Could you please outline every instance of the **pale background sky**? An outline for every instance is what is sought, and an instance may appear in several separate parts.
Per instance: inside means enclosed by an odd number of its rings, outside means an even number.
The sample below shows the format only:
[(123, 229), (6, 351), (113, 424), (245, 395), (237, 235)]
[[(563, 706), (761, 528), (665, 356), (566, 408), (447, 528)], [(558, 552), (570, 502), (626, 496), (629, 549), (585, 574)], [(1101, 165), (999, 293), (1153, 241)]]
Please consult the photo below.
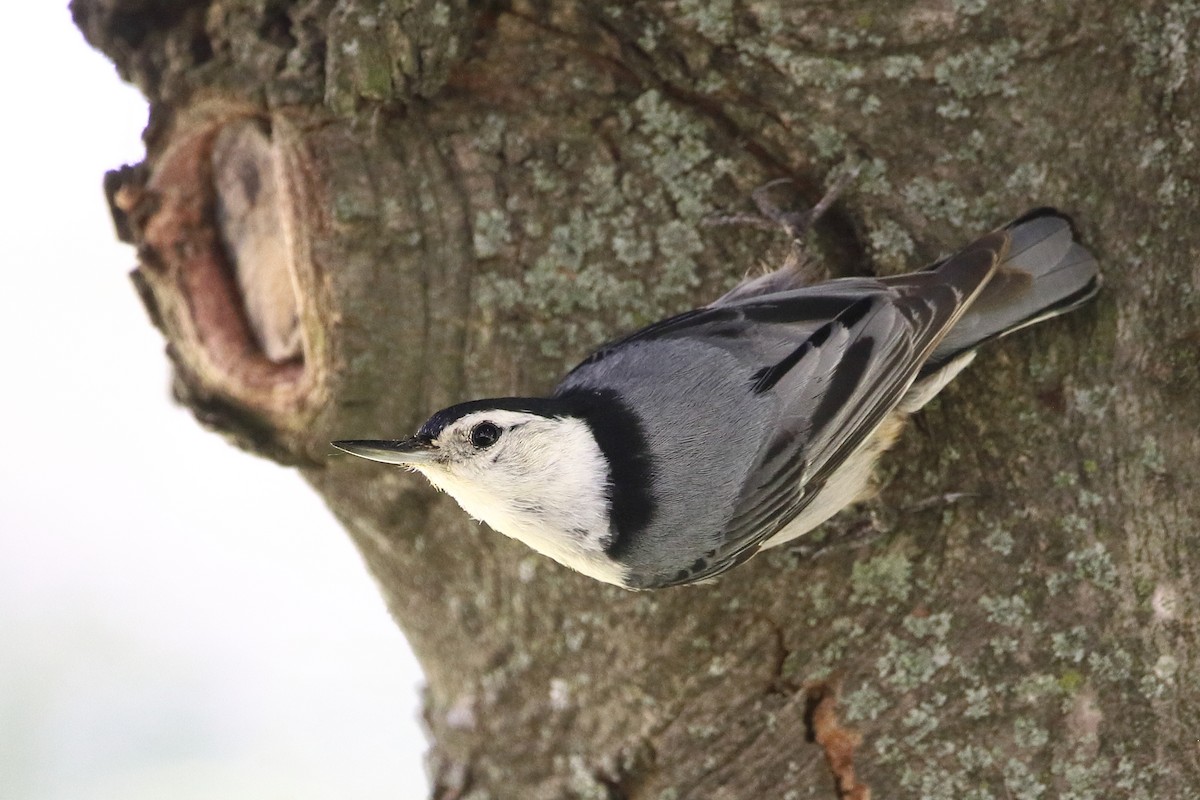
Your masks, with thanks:
[(347, 537), (298, 474), (234, 450), (170, 402), (162, 336), (151, 327), (127, 277), (135, 253), (116, 241), (100, 187), (104, 170), (141, 159), (146, 103), (74, 29), (64, 3), (40, 1), (15, 5), (0, 27), (0, 72), (4, 79), (3, 191), (0, 197), (0, 251), (7, 283), (0, 295), (0, 415), (4, 430), (0, 461), (0, 799), (5, 800), (292, 800), (418, 798), (427, 792), (420, 759), (426, 745), (417, 721), (420, 672)]

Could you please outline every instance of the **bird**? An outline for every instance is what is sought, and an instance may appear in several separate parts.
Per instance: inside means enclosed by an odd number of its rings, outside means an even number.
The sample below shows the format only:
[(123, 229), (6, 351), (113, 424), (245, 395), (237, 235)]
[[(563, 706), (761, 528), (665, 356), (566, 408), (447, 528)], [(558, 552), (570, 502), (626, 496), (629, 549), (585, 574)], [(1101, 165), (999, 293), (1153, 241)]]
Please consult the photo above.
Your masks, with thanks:
[[(1096, 294), (1102, 282), (1096, 259), (1079, 241), (1072, 219), (1053, 208), (1041, 206), (920, 271), (885, 277), (844, 277), (807, 285), (794, 252), (779, 269), (744, 281), (708, 305), (669, 317), (601, 346), (568, 373), (548, 396), (470, 400), (435, 412), (410, 439), (334, 441), (331, 445), (355, 456), (419, 472), (478, 521), (589, 577), (627, 589), (645, 590), (709, 582), (765, 549), (790, 542), (873, 492), (873, 467), (899, 434), (905, 419), (926, 404), (972, 361), (980, 345), (1080, 306)], [(760, 212), (792, 231), (798, 249), (806, 226), (832, 201), (829, 195), (806, 217), (780, 214), (757, 194)]]

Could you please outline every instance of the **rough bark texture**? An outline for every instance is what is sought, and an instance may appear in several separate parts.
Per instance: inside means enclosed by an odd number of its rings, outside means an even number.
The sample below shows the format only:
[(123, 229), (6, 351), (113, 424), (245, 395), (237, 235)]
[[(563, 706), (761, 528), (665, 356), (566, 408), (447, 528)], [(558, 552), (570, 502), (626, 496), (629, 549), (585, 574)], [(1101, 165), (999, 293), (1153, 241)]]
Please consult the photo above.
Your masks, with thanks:
[[(435, 796), (447, 798), (833, 798), (829, 762), (851, 753), (853, 775), (879, 798), (1175, 798), (1200, 796), (1200, 659), (1197, 522), (1200, 517), (1200, 227), (1196, 226), (1200, 6), (1193, 2), (998, 3), (990, 0), (572, 2), (428, 0), (74, 0), (77, 24), (152, 101), (146, 163), (111, 174), (107, 183), (121, 234), (139, 246), (138, 286), (167, 338), (180, 399), (237, 444), (299, 467), (347, 526), (425, 669)], [(545, 391), (561, 371), (608, 336), (713, 297), (749, 270), (782, 255), (781, 239), (748, 229), (701, 228), (706, 213), (739, 204), (757, 183), (790, 174), (810, 203), (829, 175), (858, 164), (862, 173), (817, 236), (830, 275), (912, 268), (1038, 203), (1068, 209), (1102, 262), (1108, 289), (1089, 309), (992, 346), (887, 457), (880, 499), (825, 526), (827, 541), (872, 525), (884, 535), (816, 558), (794, 550), (761, 556), (712, 586), (633, 595), (586, 580), (477, 525), (413, 475), (330, 454), (328, 439), (406, 436), (432, 410), (467, 397)], [(272, 360), (259, 345), (289, 319), (299, 327), (302, 354)], [(237, 258), (266, 252), (288, 280), (247, 278)], [(841, 685), (836, 720), (803, 686), (825, 678)], [(275, 302), (290, 310), (263, 321), (247, 311)], [(827, 754), (805, 736), (843, 743)]]

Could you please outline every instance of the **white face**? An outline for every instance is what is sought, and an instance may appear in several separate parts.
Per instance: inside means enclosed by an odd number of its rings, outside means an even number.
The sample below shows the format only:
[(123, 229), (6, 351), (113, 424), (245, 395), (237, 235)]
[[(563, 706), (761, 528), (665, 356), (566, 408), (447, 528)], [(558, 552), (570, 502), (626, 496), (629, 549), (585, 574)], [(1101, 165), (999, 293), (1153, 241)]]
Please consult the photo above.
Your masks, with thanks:
[(608, 465), (585, 422), (571, 417), (551, 418), (519, 411), (487, 410), (470, 413), (446, 426), (433, 442), (437, 453), (412, 465), (437, 487), (447, 492), (473, 517), (580, 572), (609, 583), (622, 584), (626, 570), (603, 553), (609, 537)]

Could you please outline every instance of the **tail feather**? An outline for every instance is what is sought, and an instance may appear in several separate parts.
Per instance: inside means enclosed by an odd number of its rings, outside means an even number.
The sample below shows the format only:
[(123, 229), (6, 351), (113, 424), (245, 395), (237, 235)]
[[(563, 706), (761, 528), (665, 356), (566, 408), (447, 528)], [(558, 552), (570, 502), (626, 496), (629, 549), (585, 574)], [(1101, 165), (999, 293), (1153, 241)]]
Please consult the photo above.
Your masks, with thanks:
[(1009, 249), (992, 279), (935, 350), (923, 372), (932, 373), (950, 361), (988, 341), (1073, 309), (1090, 299), (1099, 289), (1100, 277), (1095, 257), (1077, 242), (1074, 228), (1069, 218), (1053, 209), (1042, 208), (1032, 211), (1005, 227), (1009, 237)]

